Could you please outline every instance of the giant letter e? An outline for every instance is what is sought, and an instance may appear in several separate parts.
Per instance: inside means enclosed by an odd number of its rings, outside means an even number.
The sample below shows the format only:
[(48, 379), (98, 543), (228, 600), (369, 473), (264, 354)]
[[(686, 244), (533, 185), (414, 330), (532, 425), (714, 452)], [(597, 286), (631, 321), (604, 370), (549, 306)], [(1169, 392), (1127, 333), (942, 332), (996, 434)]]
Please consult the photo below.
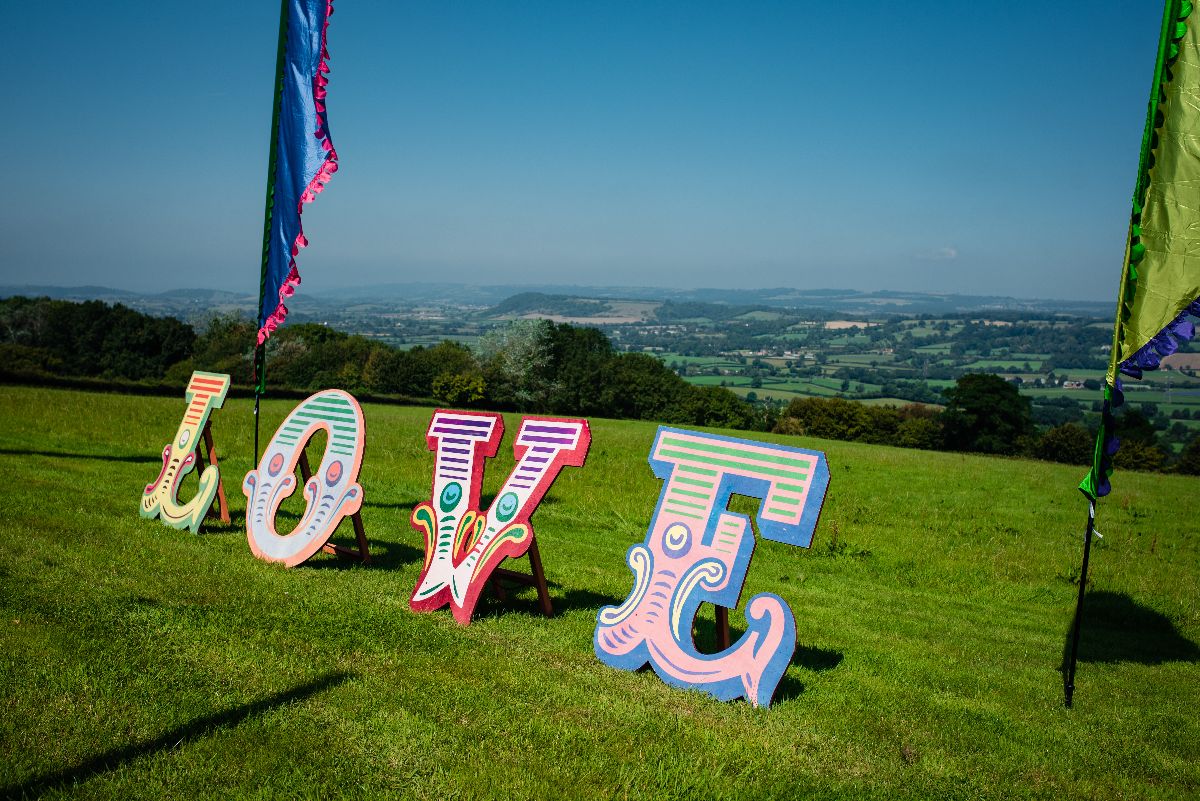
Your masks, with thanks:
[(746, 606), (747, 631), (738, 642), (723, 652), (709, 655), (697, 652), (692, 639), (692, 624), (702, 601), (735, 609), (755, 544), (748, 517), (726, 510), (732, 493), (759, 498), (758, 524), (764, 538), (807, 548), (811, 541), (830, 476), (824, 456), (819, 452), (660, 426), (649, 460), (653, 472), (665, 482), (645, 542), (631, 546), (626, 558), (635, 578), (633, 590), (621, 606), (600, 609), (593, 647), (600, 660), (613, 667), (635, 671), (648, 661), (667, 684), (700, 689), (723, 701), (745, 696), (754, 706), (768, 705), (796, 647), (795, 622), (788, 604), (776, 594), (762, 593), (751, 597)]

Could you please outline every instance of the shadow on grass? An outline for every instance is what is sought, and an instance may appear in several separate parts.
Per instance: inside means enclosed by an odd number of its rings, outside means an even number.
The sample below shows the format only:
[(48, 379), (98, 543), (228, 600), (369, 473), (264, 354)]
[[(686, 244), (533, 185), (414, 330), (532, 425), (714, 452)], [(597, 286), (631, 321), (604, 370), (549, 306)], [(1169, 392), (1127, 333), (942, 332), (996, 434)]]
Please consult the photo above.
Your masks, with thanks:
[[(1085, 596), (1078, 654), (1079, 662), (1107, 663), (1132, 662), (1147, 665), (1157, 665), (1167, 662), (1200, 662), (1200, 646), (1184, 637), (1166, 616), (1136, 602), (1126, 594), (1095, 590)], [(1070, 654), (1072, 628), (1069, 624), (1065, 637), (1062, 668), (1064, 673)]]
[(251, 717), (288, 704), (305, 699), (354, 677), (352, 673), (332, 672), (294, 688), (274, 694), (256, 702), (245, 704), (191, 721), (173, 729), (152, 740), (113, 749), (98, 755), (76, 766), (34, 778), (22, 784), (0, 788), (0, 797), (10, 799), (35, 798), (51, 790), (84, 782), (98, 775), (116, 770), (135, 760), (161, 752), (173, 750), (185, 743), (199, 739), (220, 729), (235, 727)]
[(237, 533), (245, 537), (245, 529), (244, 514), (239, 514), (235, 515), (231, 513), (231, 520), (228, 524), (221, 522), (219, 518), (211, 517), (205, 519), (202, 523), (199, 532), (202, 535), (217, 535)]
[(400, 503), (386, 502), (373, 502), (364, 500), (362, 504), (364, 509), (368, 508), (386, 510), (406, 510), (410, 513), (419, 504), (423, 502), (428, 502), (430, 498), (422, 498), (414, 500), (399, 502)]
[[(835, 668), (840, 665), (845, 656), (839, 651), (799, 645), (793, 655), (790, 665), (817, 672), (824, 672)], [(773, 703), (781, 702), (795, 698), (802, 694), (805, 689), (805, 684), (786, 672), (778, 685), (773, 698)]]
[(790, 664), (816, 672), (824, 672), (838, 667), (844, 659), (844, 655), (838, 651), (816, 647), (798, 646)]
[[(473, 616), (474, 620), (497, 618), (513, 613), (538, 617), (543, 617), (535, 587), (504, 582), (505, 600), (497, 599), (493, 589), (489, 586), (481, 593), (480, 601)], [(554, 591), (561, 589), (561, 585), (547, 580), (554, 617), (574, 611), (585, 610), (597, 611), (604, 606), (621, 604), (621, 600), (607, 594), (585, 589), (571, 589), (561, 594)]]
[[(406, 564), (423, 561), (424, 551), (409, 545), (371, 540), (368, 533), (368, 543), (370, 559), (367, 569), (380, 568), (385, 570), (398, 568)], [(328, 558), (312, 559), (299, 565), (295, 569), (340, 570), (361, 567), (361, 563), (355, 558), (332, 556)], [(329, 542), (357, 552), (358, 544), (351, 530), (347, 535), (331, 537)]]
[[(836, 668), (844, 659), (843, 652), (798, 644), (789, 665), (816, 672), (823, 672)], [(693, 630), (693, 639), (698, 651), (705, 654), (713, 654), (719, 652), (714, 614), (710, 605), (704, 604)], [(774, 701), (779, 702), (797, 697), (804, 691), (806, 685), (786, 672), (775, 691)], [(736, 647), (746, 630), (744, 617), (737, 610), (729, 610), (729, 635), (731, 646)]]
[(42, 456), (56, 458), (85, 459), (132, 463), (148, 463), (162, 466), (162, 461), (161, 455), (146, 456), (142, 455), (98, 454), (92, 454), (68, 452), (45, 451), (21, 449), (0, 448), (0, 455), (23, 456)]
[(582, 610), (589, 610), (597, 613), (601, 607), (620, 604), (623, 600), (608, 594), (585, 589), (572, 589), (566, 591), (563, 595), (555, 597), (552, 593), (552, 600), (556, 614)]
[[(208, 514), (203, 520), (198, 534), (216, 535), (236, 534), (244, 538), (246, 534), (246, 517), (245, 510), (240, 508), (236, 510), (227, 506), (230, 517), (230, 523), (224, 523), (216, 513), (219, 507), (215, 499), (213, 505)], [(187, 493), (189, 502), (194, 493)]]

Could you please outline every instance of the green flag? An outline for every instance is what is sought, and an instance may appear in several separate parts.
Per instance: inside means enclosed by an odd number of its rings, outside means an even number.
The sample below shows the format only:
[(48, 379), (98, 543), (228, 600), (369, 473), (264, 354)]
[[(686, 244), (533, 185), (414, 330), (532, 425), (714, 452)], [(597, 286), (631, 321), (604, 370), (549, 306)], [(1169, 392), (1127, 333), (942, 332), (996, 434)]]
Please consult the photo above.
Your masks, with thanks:
[(1094, 452), (1093, 466), (1079, 488), (1092, 500), (1109, 493), (1113, 458), (1118, 444), (1114, 436), (1113, 410), (1123, 402), (1120, 374), (1140, 379), (1144, 370), (1157, 368), (1163, 357), (1175, 352), (1180, 342), (1192, 339), (1196, 329), (1190, 317), (1200, 317), (1200, 38), (1195, 25), (1188, 24), (1193, 5), (1187, 0), (1167, 0), (1163, 19), (1129, 225), (1110, 362), (1105, 380), (1103, 417)]

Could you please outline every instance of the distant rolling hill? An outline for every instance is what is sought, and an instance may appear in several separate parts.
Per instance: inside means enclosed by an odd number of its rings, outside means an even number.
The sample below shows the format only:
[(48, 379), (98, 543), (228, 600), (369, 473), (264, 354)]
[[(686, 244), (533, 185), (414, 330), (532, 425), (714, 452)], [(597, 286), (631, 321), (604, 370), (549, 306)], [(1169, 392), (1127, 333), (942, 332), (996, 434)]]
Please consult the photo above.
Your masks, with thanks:
[[(859, 315), (904, 314), (947, 314), (1017, 311), (1099, 317), (1112, 315), (1112, 302), (1020, 298), (881, 290), (868, 292), (842, 289), (799, 289), (782, 287), (754, 289), (681, 289), (654, 287), (564, 285), (484, 285), (437, 283), (393, 283), (336, 289), (318, 293), (300, 290), (288, 306), (303, 318), (352, 306), (384, 310), (426, 305), (487, 309), (487, 315), (510, 316), (537, 314), (567, 318), (605, 317), (614, 311), (614, 301), (644, 304), (665, 302), (719, 304), (755, 308), (819, 309), (829, 313)], [(252, 316), (256, 306), (256, 296), (210, 289), (183, 289), (154, 294), (140, 293), (104, 287), (0, 286), (0, 297), (24, 295), (76, 300), (95, 299), (121, 303), (152, 313), (194, 316), (198, 310), (242, 311)], [(615, 309), (617, 316), (628, 316), (628, 310)]]

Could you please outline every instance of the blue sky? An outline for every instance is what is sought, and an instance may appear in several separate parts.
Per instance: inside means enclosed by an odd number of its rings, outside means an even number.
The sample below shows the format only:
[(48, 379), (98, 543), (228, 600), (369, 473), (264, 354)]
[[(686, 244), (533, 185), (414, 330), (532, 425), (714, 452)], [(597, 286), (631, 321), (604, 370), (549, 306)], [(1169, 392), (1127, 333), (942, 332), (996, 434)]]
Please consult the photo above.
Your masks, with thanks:
[[(430, 281), (888, 289), (1114, 300), (1161, 11), (1157, 2), (818, 4), (798, 2), (401, 2), (338, 0), (330, 28), (330, 126), (342, 168), (304, 217), (311, 245), (298, 259), (306, 291), (383, 282)], [(254, 292), (257, 286), (278, 4), (273, 0), (202, 6), (172, 2), (30, 3), (3, 0), (5, 190), (0, 196), (0, 284), (94, 284), (149, 291), (198, 286)]]

